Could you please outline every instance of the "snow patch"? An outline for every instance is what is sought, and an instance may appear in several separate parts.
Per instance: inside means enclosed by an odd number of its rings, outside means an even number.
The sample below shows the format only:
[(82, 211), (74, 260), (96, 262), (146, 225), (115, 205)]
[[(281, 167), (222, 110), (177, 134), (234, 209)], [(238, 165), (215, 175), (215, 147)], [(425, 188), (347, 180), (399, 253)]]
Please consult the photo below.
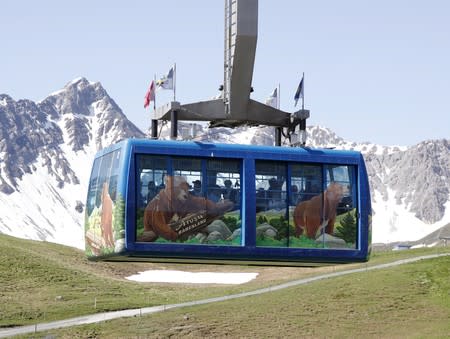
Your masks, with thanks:
[[(36, 162), (36, 171), (32, 174), (24, 174), (22, 180), (18, 182), (17, 191), (9, 195), (0, 194), (0, 204), (2, 210), (15, 211), (13, 216), (7, 213), (2, 216), (2, 225), (0, 225), (0, 232), (21, 238), (53, 242), (77, 248), (84, 249), (84, 234), (83, 230), (84, 214), (76, 211), (76, 200), (85, 201), (87, 190), (86, 186), (81, 185), (65, 184), (63, 189), (54, 189), (57, 185), (53, 178), (49, 176), (46, 167), (40, 166), (43, 160), (40, 156)], [(88, 182), (89, 170), (82, 182)]]
[(171, 270), (150, 270), (148, 271), (140, 272), (137, 274), (126, 277), (127, 280), (142, 282), (155, 282), (178, 283), (210, 284), (241, 284), (249, 282), (257, 277), (258, 273), (228, 273), (206, 272), (191, 272)]
[(384, 201), (380, 192), (375, 190), (375, 199), (376, 203), (373, 203), (373, 207), (374, 213), (372, 221), (373, 235), (372, 239), (373, 243), (386, 243), (402, 241), (417, 241), (438, 229), (450, 223), (450, 199), (445, 205), (445, 215), (440, 221), (434, 224), (427, 224), (416, 217), (413, 213), (408, 211), (405, 205), (398, 205), (395, 198), (395, 191), (387, 188), (388, 198)]

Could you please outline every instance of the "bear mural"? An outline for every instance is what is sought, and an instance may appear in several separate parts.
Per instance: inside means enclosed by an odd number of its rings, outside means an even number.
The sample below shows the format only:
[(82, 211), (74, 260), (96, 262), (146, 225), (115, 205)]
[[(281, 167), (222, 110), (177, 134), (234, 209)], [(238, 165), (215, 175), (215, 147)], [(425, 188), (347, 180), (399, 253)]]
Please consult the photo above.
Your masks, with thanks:
[(189, 186), (185, 177), (181, 176), (166, 176), (165, 183), (165, 188), (160, 191), (146, 206), (143, 219), (144, 227), (143, 233), (138, 237), (138, 241), (152, 242), (161, 237), (170, 241), (184, 240), (191, 235), (201, 232), (212, 222), (221, 217), (227, 212), (233, 209), (234, 203), (228, 200), (224, 200), (216, 203), (206, 198), (195, 196), (189, 193)]
[(343, 197), (344, 193), (344, 188), (339, 184), (333, 181), (322, 194), (315, 196), (309, 200), (301, 202), (295, 207), (294, 214), (295, 233), (298, 238), (301, 234), (305, 234), (308, 238), (315, 239), (323, 232), (327, 234), (333, 234), (335, 221), (336, 221), (337, 208), (339, 203)]
[(102, 187), (101, 192), (100, 206), (94, 208), (90, 215), (87, 216), (85, 238), (87, 246), (94, 254), (99, 255), (108, 253), (114, 251), (117, 240), (114, 235), (114, 212), (117, 207), (109, 192), (110, 188), (108, 181), (99, 186)]
[(102, 205), (101, 224), (102, 236), (104, 240), (106, 247), (114, 247), (113, 228), (113, 207), (114, 203), (109, 193), (109, 185), (105, 182), (103, 185), (101, 200)]

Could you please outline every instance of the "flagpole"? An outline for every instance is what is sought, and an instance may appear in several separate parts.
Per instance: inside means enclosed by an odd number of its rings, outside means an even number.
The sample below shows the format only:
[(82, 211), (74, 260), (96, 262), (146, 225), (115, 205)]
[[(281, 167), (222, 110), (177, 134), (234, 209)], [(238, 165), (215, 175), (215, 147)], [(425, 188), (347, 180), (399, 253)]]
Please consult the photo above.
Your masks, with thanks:
[(304, 78), (305, 76), (303, 71), (303, 77), (302, 75), (303, 83), (303, 88), (302, 103), (302, 112), (304, 109), (304, 105), (305, 89), (305, 78)]
[(154, 106), (153, 104), (154, 111), (153, 118), (152, 116), (151, 123), (151, 138), (153, 139), (157, 139), (157, 137), (158, 121), (155, 119), (156, 115), (156, 72), (154, 75), (154, 80), (153, 84), (154, 84), (153, 94), (153, 98)]
[(174, 63), (174, 72), (173, 77), (174, 75), (173, 84), (173, 89), (174, 101), (176, 101), (176, 63)]
[(154, 98), (153, 103), (154, 101), (154, 118), (156, 114), (156, 72), (154, 75), (154, 87), (155, 85), (154, 94)]
[[(300, 123), (301, 141), (302, 145), (305, 146), (306, 144), (306, 119), (303, 119)], [(303, 80), (303, 86), (302, 91), (303, 89), (302, 102), (302, 114), (304, 111), (304, 106), (305, 88), (305, 76), (303, 71), (302, 82)]]
[(278, 92), (277, 105), (277, 109), (280, 109), (281, 104), (280, 99), (281, 99), (280, 86), (280, 82), (278, 85)]

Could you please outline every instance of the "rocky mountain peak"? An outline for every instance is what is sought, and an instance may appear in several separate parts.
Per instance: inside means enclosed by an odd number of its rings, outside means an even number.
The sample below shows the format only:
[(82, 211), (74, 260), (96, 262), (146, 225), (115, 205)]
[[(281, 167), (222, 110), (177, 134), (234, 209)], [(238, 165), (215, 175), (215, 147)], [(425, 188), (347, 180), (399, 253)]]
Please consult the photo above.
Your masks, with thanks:
[(33, 164), (41, 153), (43, 149), (63, 142), (58, 126), (52, 122), (48, 121), (46, 112), (40, 110), (37, 104), (29, 100), (23, 100), (15, 101), (11, 97), (3, 95), (3, 102), (7, 101), (7, 105), (0, 105), (0, 149), (4, 154), (0, 162), (0, 191), (4, 193), (9, 194), (13, 192), (17, 184), (17, 180), (20, 180), (25, 173), (31, 173), (33, 170)]
[(84, 78), (78, 78), (38, 103), (28, 100), (16, 100), (5, 94), (0, 94), (0, 231), (20, 237), (53, 241), (79, 247), (82, 243), (83, 202), (85, 197), (91, 164), (96, 151), (121, 139), (132, 137), (144, 137), (143, 133), (125, 117), (122, 111), (99, 82), (93, 83)]
[(54, 175), (57, 179), (59, 187), (66, 183), (78, 183), (79, 179), (72, 170), (63, 148), (67, 145), (75, 152), (94, 147), (92, 153), (118, 140), (128, 137), (143, 137), (144, 135), (136, 126), (129, 121), (118, 106), (109, 96), (100, 83), (93, 83), (84, 78), (78, 78), (37, 104), (30, 100), (14, 100), (9, 96), (4, 94), (0, 95), (0, 151), (4, 153), (0, 165), (0, 191), (7, 194), (14, 192), (17, 188), (17, 181), (21, 179), (24, 173), (33, 173), (38, 158), (48, 168), (49, 174)]
[(0, 106), (7, 106), (10, 102), (14, 101), (9, 95), (5, 94), (0, 94)]
[(414, 146), (403, 148), (387, 148), (381, 152), (368, 152), (364, 154), (369, 175), (371, 187), (372, 199), (376, 202), (376, 191), (380, 194), (383, 201), (393, 200), (398, 205), (404, 206), (407, 211), (414, 213), (415, 217), (428, 224), (432, 224), (441, 220), (445, 214), (445, 206), (450, 197), (450, 149), (449, 140), (432, 140), (422, 142)]
[(433, 223), (441, 219), (445, 212), (445, 204), (448, 200), (450, 195), (450, 146), (448, 140), (435, 140), (422, 142), (402, 152), (385, 156), (383, 160), (391, 169), (386, 181), (387, 185), (393, 188), (396, 192), (395, 198), (398, 204), (402, 203), (409, 206), (410, 211), (414, 212), (417, 218), (429, 223)]
[(308, 137), (308, 144), (312, 147), (338, 147), (344, 145), (345, 143), (344, 139), (336, 135), (333, 131), (328, 128), (320, 126), (312, 126), (307, 129)]
[(88, 116), (92, 114), (90, 107), (93, 103), (103, 99), (113, 102), (115, 109), (120, 109), (108, 95), (105, 89), (101, 85), (100, 83), (90, 83), (87, 79), (82, 77), (72, 81), (65, 85), (63, 89), (53, 93), (41, 103), (51, 103), (60, 114), (69, 114), (74, 113)]
[(81, 77), (74, 80), (65, 85), (64, 88), (52, 94), (40, 103), (40, 107), (55, 119), (55, 114), (59, 114), (59, 119), (63, 128), (67, 132), (66, 139), (66, 143), (70, 145), (75, 152), (84, 149), (89, 144), (91, 139), (95, 141), (95, 149), (99, 150), (111, 143), (129, 136), (138, 137), (143, 137), (144, 135), (136, 126), (127, 119), (120, 108), (110, 96), (99, 82), (90, 82), (85, 78)]

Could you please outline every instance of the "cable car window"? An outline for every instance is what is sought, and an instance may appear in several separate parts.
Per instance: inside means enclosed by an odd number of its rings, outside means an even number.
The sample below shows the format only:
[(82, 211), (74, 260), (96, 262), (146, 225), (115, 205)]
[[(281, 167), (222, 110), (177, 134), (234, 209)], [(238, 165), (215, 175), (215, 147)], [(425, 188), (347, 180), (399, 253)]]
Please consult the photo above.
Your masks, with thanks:
[(292, 165), (291, 170), (291, 194), (290, 205), (295, 206), (299, 203), (303, 201), (311, 199), (314, 196), (322, 192), (322, 167), (319, 165)]
[(287, 165), (283, 163), (271, 161), (255, 161), (256, 211), (256, 246), (263, 246), (287, 247), (289, 242), (290, 230), (288, 217), (286, 181), (287, 171)]
[[(138, 176), (149, 175), (157, 180), (164, 179), (164, 184), (152, 198), (148, 198), (137, 214), (137, 242), (178, 243), (198, 245), (206, 244), (221, 245), (241, 245), (241, 239), (240, 180), (240, 161), (223, 159), (202, 159), (191, 157), (162, 157), (146, 155), (142, 155), (137, 158), (140, 164)], [(235, 187), (227, 187), (231, 183)]]
[(137, 201), (139, 207), (145, 207), (158, 193), (165, 185), (165, 177), (167, 173), (167, 157), (149, 156), (142, 156), (138, 158), (138, 174), (137, 178), (139, 178), (137, 193)]
[(323, 184), (322, 173), (323, 170), (321, 165), (305, 164), (292, 164), (290, 168), (291, 169), (290, 202), (289, 219), (293, 228), (293, 237), (290, 238), (289, 246), (303, 248), (318, 248), (323, 247), (322, 243), (315, 241), (317, 228), (319, 228), (323, 206), (323, 200), (321, 196)]
[[(290, 247), (335, 248), (356, 248), (357, 236), (357, 212), (353, 202), (356, 198), (355, 185), (355, 166), (329, 165), (319, 166), (311, 165), (292, 165), (291, 176), (292, 187), (296, 186), (300, 187), (297, 201), (291, 213), (295, 228), (295, 236), (290, 243)], [(322, 189), (322, 172), (326, 173), (325, 190)], [(295, 200), (293, 189), (291, 187), (291, 200)]]
[(123, 218), (124, 212), (124, 197), (117, 195), (118, 187), (118, 175), (121, 151), (117, 150), (106, 154), (98, 158), (94, 162), (93, 169), (88, 189), (86, 231), (85, 236), (87, 247), (93, 253), (97, 255), (104, 255), (114, 252), (117, 240), (123, 243), (124, 233), (124, 222)]
[(189, 192), (193, 195), (199, 197), (203, 197), (205, 193), (204, 184), (204, 178), (202, 178), (202, 162), (200, 159), (190, 158), (173, 158), (173, 176), (180, 176), (185, 178), (189, 186)]
[(144, 233), (144, 212), (146, 207), (152, 200), (156, 198), (159, 192), (165, 188), (165, 181), (167, 174), (167, 170), (168, 158), (163, 156), (143, 155), (137, 155), (136, 158), (137, 169), (136, 178), (136, 220), (136, 236), (139, 241), (149, 241), (156, 236), (152, 233)]
[(327, 193), (329, 192), (327, 201), (329, 201), (328, 210), (328, 219), (331, 220), (335, 217), (334, 227), (328, 226), (328, 233), (338, 238), (333, 240), (333, 244), (328, 247), (356, 248), (358, 236), (357, 232), (358, 218), (357, 194), (356, 171), (355, 166), (345, 165), (325, 165)]
[(218, 243), (236, 245), (241, 245), (242, 241), (241, 236), (241, 210), (240, 206), (241, 196), (241, 177), (240, 173), (241, 169), (241, 162), (237, 160), (220, 159), (206, 160), (207, 194), (207, 199), (219, 206), (228, 206), (223, 216), (215, 220), (207, 227), (208, 235), (205, 242), (213, 242), (215, 238), (219, 238), (214, 242)]

